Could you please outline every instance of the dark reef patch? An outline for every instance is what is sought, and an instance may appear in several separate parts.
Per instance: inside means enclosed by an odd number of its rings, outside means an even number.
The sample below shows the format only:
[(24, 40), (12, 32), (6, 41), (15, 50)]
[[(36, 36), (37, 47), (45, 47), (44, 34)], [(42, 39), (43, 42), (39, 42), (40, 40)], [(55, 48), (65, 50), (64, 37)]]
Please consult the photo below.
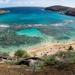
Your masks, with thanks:
[(14, 30), (6, 29), (7, 30), (0, 31), (0, 45), (4, 47), (5, 46), (9, 46), (13, 45), (18, 46), (23, 44), (26, 45), (24, 44), (28, 45), (31, 45), (36, 44), (40, 42), (41, 42), (41, 38), (37, 37), (31, 37), (23, 35), (17, 35), (15, 31)]
[(75, 32), (75, 29), (70, 27), (62, 26), (48, 26), (44, 27), (38, 27), (39, 30), (45, 34), (49, 36), (51, 36), (55, 38), (57, 40), (63, 40), (64, 39), (65, 40), (70, 39), (71, 35), (71, 32)]

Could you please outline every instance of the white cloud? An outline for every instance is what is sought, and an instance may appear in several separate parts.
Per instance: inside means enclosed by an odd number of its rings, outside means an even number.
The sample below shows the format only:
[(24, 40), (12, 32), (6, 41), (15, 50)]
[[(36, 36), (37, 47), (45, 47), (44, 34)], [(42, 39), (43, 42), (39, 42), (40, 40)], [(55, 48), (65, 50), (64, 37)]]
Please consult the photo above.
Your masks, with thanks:
[(6, 7), (11, 6), (41, 6), (45, 7), (55, 5), (63, 5), (68, 6), (75, 7), (75, 0), (0, 0), (0, 7), (3, 7), (1, 6), (5, 7), (8, 6)]
[(9, 3), (10, 0), (0, 0), (0, 3)]

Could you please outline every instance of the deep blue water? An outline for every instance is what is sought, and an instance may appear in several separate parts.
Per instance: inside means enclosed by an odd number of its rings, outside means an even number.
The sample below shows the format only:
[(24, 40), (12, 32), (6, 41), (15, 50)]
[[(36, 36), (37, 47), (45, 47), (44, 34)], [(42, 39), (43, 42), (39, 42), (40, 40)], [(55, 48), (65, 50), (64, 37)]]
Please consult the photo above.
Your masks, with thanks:
[(26, 29), (18, 31), (17, 32), (18, 35), (23, 35), (32, 36), (30, 37), (34, 36), (41, 37), (41, 34), (43, 37), (42, 33), (52, 37), (56, 39), (66, 39), (75, 38), (75, 17), (71, 16), (68, 16), (58, 12), (49, 11), (44, 9), (45, 8), (33, 7), (16, 7), (12, 8), (4, 8), (5, 10), (9, 10), (9, 13), (3, 14), (0, 15), (0, 24), (4, 24), (15, 25), (15, 24), (19, 25), (32, 24), (30, 25), (38, 24), (42, 24), (42, 27), (45, 23), (45, 25), (50, 26), (42, 29), (41, 28), (41, 33), (39, 28), (39, 30), (35, 28), (34, 30), (34, 28), (30, 29)]
[(47, 24), (56, 23), (63, 22), (65, 20), (71, 20), (75, 19), (75, 17), (69, 16), (68, 16), (55, 12), (44, 10), (44, 8), (32, 7), (16, 7), (14, 8), (6, 8), (4, 9), (11, 11), (9, 13), (0, 15), (0, 23), (7, 24)]

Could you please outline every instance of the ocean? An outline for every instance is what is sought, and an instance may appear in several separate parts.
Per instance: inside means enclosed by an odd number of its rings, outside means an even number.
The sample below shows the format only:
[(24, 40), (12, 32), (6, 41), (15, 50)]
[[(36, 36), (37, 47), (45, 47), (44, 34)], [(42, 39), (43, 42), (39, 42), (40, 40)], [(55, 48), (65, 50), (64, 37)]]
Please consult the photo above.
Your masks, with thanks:
[(64, 21), (65, 20), (71, 20), (75, 19), (74, 17), (64, 15), (56, 12), (50, 11), (45, 10), (44, 8), (32, 7), (16, 7), (14, 8), (5, 8), (5, 9), (10, 11), (10, 12), (6, 14), (0, 15), (0, 23), (7, 24), (12, 24), (16, 23), (17, 24), (22, 24), (20, 25), (25, 24), (47, 24), (56, 23), (60, 23)]
[[(1, 51), (3, 50), (4, 52), (6, 47), (7, 49), (6, 51), (10, 52), (11, 50), (12, 52), (15, 46), (15, 49), (17, 49), (16, 47), (19, 45), (20, 48), (23, 48), (24, 47), (33, 45), (38, 44), (41, 42), (46, 41), (44, 42), (48, 41), (53, 42), (59, 40), (57, 41), (61, 41), (74, 40), (75, 38), (75, 17), (71, 16), (64, 15), (63, 13), (57, 12), (46, 10), (44, 9), (46, 8), (38, 7), (14, 7), (10, 8), (4, 8), (2, 9), (9, 10), (9, 12), (4, 14), (0, 14), (0, 26), (3, 25), (9, 26), (9, 28), (5, 27), (4, 28), (2, 27), (3, 29), (0, 30), (0, 39), (3, 40), (3, 38), (7, 42), (1, 41), (0, 42), (0, 47), (1, 45), (0, 49)], [(13, 27), (18, 26), (24, 26), (25, 28), (16, 29), (12, 28), (11, 30), (12, 25)], [(14, 37), (12, 38), (11, 37), (14, 36), (15, 36), (16, 39), (19, 39), (17, 40), (14, 39)], [(13, 44), (12, 42), (8, 42), (13, 40), (12, 39), (14, 40)], [(25, 26), (29, 26), (29, 25), (31, 26), (26, 28)], [(4, 35), (6, 35), (7, 33), (7, 36), (4, 38)], [(11, 35), (12, 33), (14, 35)], [(15, 43), (15, 40), (16, 42), (18, 43)], [(10, 37), (8, 37), (9, 36), (10, 34)], [(11, 40), (6, 40), (9, 39)], [(20, 38), (17, 38), (18, 37)], [(27, 41), (28, 40), (30, 41)], [(9, 48), (10, 47), (12, 48)]]

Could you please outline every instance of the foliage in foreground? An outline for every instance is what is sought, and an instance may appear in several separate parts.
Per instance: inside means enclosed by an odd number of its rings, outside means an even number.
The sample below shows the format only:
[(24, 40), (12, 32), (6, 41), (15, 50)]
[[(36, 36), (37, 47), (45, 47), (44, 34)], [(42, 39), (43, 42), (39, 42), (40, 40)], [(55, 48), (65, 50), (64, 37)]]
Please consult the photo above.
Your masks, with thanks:
[(26, 58), (29, 57), (29, 53), (28, 55), (27, 51), (19, 49), (19, 50), (16, 51), (14, 55), (18, 57), (22, 57)]
[[(63, 66), (65, 65), (74, 64), (75, 62), (75, 52), (70, 46), (71, 50), (70, 49), (66, 51), (61, 51), (56, 53), (56, 54), (49, 56), (44, 57), (45, 63), (45, 64), (49, 66), (50, 65), (57, 65), (65, 67)], [(58, 59), (59, 59), (59, 60), (58, 61)]]
[(4, 52), (0, 52), (0, 56), (9, 57), (9, 53)]

